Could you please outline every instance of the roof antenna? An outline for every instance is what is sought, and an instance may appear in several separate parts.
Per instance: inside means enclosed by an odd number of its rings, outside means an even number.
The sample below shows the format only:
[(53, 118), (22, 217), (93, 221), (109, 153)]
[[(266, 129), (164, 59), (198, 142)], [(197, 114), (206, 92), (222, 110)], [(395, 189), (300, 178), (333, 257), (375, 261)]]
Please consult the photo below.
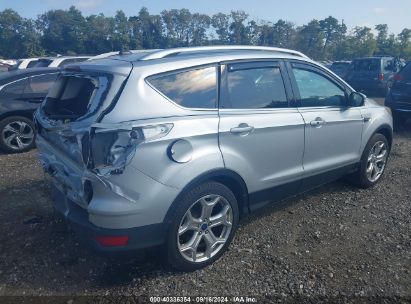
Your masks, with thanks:
[(124, 48), (123, 45), (121, 45), (119, 53), (119, 55), (128, 55), (133, 53), (127, 48)]

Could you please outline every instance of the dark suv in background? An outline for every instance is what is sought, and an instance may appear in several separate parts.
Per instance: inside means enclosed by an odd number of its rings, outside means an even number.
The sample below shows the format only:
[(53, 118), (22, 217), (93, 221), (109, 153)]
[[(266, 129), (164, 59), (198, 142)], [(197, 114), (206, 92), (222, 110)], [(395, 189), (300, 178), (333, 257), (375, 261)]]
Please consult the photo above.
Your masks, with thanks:
[(393, 78), (393, 83), (391, 88), (386, 97), (385, 101), (385, 105), (390, 108), (391, 108), (394, 120), (395, 125), (405, 123), (406, 119), (411, 117), (411, 61), (406, 66), (399, 71)]
[(6, 152), (23, 152), (31, 149), (34, 145), (34, 141), (35, 133), (32, 118), (34, 112), (41, 103), (47, 94), (49, 89), (54, 83), (60, 70), (56, 68), (33, 68), (27, 69), (11, 71), (0, 75), (0, 149)]
[(342, 78), (344, 78), (350, 66), (351, 61), (336, 61), (334, 62), (333, 62), (329, 69)]
[(401, 60), (397, 58), (389, 56), (375, 56), (371, 57), (359, 58), (353, 60), (345, 76), (345, 80), (354, 88), (357, 90), (371, 92), (381, 94), (385, 96), (396, 72), (400, 70), (403, 65)]

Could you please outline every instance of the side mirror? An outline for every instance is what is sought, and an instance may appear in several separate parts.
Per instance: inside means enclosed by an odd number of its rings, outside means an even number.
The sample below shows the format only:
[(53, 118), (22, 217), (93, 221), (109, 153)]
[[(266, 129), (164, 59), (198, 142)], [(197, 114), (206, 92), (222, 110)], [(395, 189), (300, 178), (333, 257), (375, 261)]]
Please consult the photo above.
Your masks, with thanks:
[(366, 97), (364, 94), (357, 92), (352, 92), (349, 97), (348, 104), (349, 107), (359, 107), (364, 105)]

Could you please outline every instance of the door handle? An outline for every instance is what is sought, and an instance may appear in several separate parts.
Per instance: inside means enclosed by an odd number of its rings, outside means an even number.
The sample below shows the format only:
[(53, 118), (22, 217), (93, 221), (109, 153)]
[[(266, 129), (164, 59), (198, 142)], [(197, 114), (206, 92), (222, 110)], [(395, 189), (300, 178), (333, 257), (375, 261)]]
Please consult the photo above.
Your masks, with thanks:
[(318, 117), (316, 119), (310, 122), (310, 125), (316, 128), (320, 128), (322, 125), (326, 124), (326, 120), (325, 122), (322, 118)]
[(235, 134), (242, 133), (249, 133), (253, 131), (254, 129), (254, 127), (249, 125), (245, 123), (240, 123), (238, 127), (231, 128), (230, 131), (230, 132)]

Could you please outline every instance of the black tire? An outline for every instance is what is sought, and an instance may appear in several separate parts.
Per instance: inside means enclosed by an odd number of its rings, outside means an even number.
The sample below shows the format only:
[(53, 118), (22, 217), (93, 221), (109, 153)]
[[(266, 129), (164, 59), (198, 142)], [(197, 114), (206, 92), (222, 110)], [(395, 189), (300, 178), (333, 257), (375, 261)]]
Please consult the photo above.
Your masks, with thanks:
[(374, 186), (382, 177), (384, 173), (386, 168), (386, 163), (381, 174), (376, 181), (371, 181), (367, 176), (367, 171), (366, 173), (368, 162), (368, 158), (370, 154), (371, 150), (377, 142), (381, 141), (384, 143), (387, 150), (387, 162), (390, 151), (388, 142), (385, 136), (379, 133), (375, 133), (371, 138), (367, 144), (363, 152), (359, 166), (358, 170), (350, 176), (349, 180), (354, 184), (359, 187), (365, 189)]
[[(239, 210), (236, 198), (235, 197), (231, 190), (221, 183), (213, 182), (208, 182), (194, 188), (185, 194), (184, 195), (172, 216), (172, 221), (168, 233), (166, 247), (169, 265), (175, 269), (181, 271), (195, 271), (215, 262), (223, 254), (230, 244), (233, 238), (238, 225), (239, 217)], [(193, 205), (197, 201), (207, 195), (218, 195), (225, 199), (230, 205), (232, 213), (232, 226), (226, 241), (216, 254), (205, 261), (195, 262), (190, 261), (183, 257), (183, 254), (180, 252), (178, 242), (178, 234), (181, 223), (187, 212)], [(193, 236), (197, 234), (197, 232), (193, 232)]]
[[(19, 153), (28, 151), (35, 146), (35, 130), (34, 123), (29, 119), (25, 117), (21, 116), (10, 116), (0, 121), (0, 149), (5, 152), (10, 153)], [(5, 130), (6, 126), (13, 124), (20, 124), (24, 124), (28, 125), (24, 132), (30, 128), (33, 133), (33, 136), (31, 140), (26, 139), (28, 138), (23, 139), (24, 145), (20, 148), (18, 147), (16, 142), (13, 139), (13, 142), (9, 144), (6, 141), (7, 137), (10, 133)], [(14, 149), (13, 146), (17, 146)]]

